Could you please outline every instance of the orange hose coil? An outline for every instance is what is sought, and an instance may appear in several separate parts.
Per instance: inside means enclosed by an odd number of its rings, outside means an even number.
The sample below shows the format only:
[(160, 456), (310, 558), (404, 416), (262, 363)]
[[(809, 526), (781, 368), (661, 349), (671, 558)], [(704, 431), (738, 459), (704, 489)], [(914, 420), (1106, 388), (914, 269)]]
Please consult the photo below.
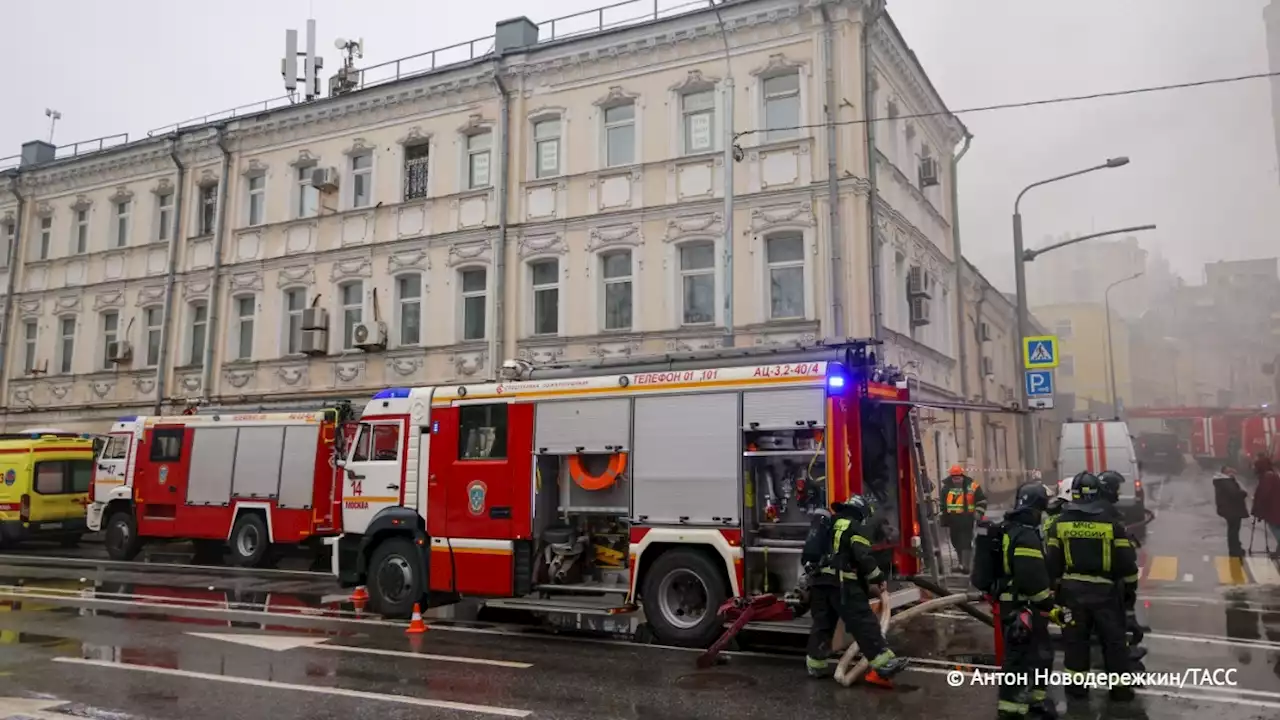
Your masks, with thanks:
[(626, 470), (628, 453), (616, 453), (609, 456), (609, 462), (605, 469), (598, 474), (591, 474), (585, 467), (581, 455), (573, 455), (569, 457), (569, 474), (574, 483), (585, 490), (592, 491), (603, 490), (613, 485)]

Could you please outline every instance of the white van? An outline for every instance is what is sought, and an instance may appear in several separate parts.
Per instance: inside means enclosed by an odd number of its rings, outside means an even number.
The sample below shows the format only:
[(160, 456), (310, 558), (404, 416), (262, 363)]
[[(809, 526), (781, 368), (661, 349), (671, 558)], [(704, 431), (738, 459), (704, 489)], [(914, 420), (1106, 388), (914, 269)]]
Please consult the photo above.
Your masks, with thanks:
[(1106, 470), (1118, 471), (1126, 480), (1121, 486), (1118, 507), (1129, 521), (1141, 521), (1145, 516), (1145, 507), (1140, 468), (1127, 424), (1121, 420), (1102, 421), (1066, 422), (1061, 427), (1058, 470), (1059, 476), (1069, 478), (1085, 470), (1096, 475)]

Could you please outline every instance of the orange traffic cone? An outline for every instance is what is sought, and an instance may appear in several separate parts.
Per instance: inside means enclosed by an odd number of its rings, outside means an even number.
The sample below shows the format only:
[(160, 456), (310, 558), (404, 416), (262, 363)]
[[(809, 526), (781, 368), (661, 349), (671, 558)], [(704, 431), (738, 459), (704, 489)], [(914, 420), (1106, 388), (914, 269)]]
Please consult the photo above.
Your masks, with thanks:
[(350, 597), (350, 601), (358, 612), (363, 610), (366, 604), (369, 599), (369, 595), (365, 586), (357, 586)]
[(414, 605), (410, 623), (406, 630), (406, 634), (418, 634), (425, 633), (428, 629), (423, 620), (421, 613), (419, 604), (415, 603)]

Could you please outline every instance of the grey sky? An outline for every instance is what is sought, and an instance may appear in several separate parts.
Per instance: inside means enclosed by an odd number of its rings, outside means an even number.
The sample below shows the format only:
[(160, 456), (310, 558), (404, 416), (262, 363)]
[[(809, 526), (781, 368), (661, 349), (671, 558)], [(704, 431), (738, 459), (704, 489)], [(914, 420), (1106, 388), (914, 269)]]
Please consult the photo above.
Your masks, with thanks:
[[(418, 0), (230, 0), (212, 4), (149, 0), (0, 0), (0, 28), (5, 28), (11, 67), (0, 112), (0, 157), (18, 153), (20, 142), (47, 136), (46, 106), (62, 111), (55, 141), (64, 143), (124, 132), (139, 138), (149, 129), (284, 93), (278, 71), (285, 27), (302, 29), (309, 13), (317, 19), (326, 79), (339, 64), (334, 37), (365, 37), (367, 65), (490, 34), (496, 20), (525, 13), (537, 22), (606, 4), (601, 0), (422, 2)], [(1280, 199), (1267, 82), (1253, 81), (1232, 85), (1020, 110), (964, 115), (976, 141), (961, 166), (961, 222), (966, 253), (997, 285), (1012, 285), (1009, 216), (1014, 196), (1024, 184), (1123, 154), (1133, 158), (1130, 166), (1034, 191), (1023, 205), (1028, 244), (1039, 245), (1045, 236), (1156, 222), (1161, 228), (1142, 239), (1147, 248), (1159, 247), (1183, 276), (1196, 281), (1203, 262), (1277, 254)], [(1268, 0), (1074, 0), (890, 0), (889, 10), (952, 109), (1267, 71), (1262, 9)], [(684, 0), (660, 0), (665, 8)]]

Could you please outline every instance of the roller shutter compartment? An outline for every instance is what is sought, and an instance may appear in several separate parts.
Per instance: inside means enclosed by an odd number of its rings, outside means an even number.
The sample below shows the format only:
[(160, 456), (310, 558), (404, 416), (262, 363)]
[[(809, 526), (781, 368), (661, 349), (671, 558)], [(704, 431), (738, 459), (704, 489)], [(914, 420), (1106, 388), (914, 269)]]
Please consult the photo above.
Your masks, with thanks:
[(279, 507), (309, 509), (313, 501), (317, 451), (320, 429), (318, 425), (304, 425), (285, 427), (284, 450), (281, 460), (279, 497), (277, 503)]
[(820, 387), (782, 390), (765, 390), (743, 393), (743, 427), (749, 430), (771, 430), (794, 429), (801, 427), (825, 427), (825, 401), (824, 392)]
[(691, 523), (736, 525), (740, 518), (740, 481), (739, 396), (736, 392), (662, 397), (637, 398), (635, 402), (635, 435), (632, 465), (634, 520), (641, 523)]
[(538, 403), (536, 410), (535, 452), (547, 454), (610, 453), (627, 450), (630, 446), (630, 400), (625, 398), (592, 400), (547, 402)]
[(265, 499), (277, 497), (278, 493), (285, 427), (275, 426), (271, 427), (246, 427), (242, 430), (236, 455), (232, 491), (233, 497), (240, 499)]
[(186, 503), (199, 506), (228, 506), (231, 493), (233, 464), (230, 460), (236, 456), (238, 428), (198, 428), (194, 430)]

